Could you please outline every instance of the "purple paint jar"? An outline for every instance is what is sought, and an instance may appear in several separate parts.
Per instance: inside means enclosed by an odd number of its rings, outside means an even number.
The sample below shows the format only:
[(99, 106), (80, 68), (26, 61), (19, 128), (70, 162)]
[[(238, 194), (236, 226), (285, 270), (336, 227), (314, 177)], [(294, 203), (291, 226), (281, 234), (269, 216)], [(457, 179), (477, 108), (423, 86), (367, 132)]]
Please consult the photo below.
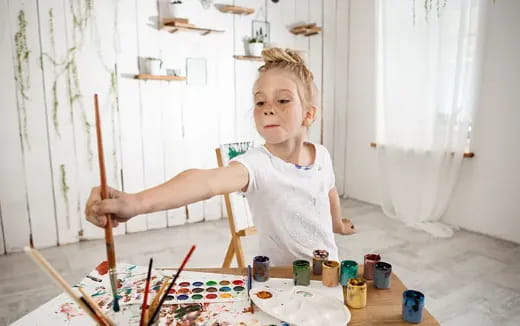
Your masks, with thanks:
[(381, 289), (389, 289), (391, 285), (392, 265), (385, 262), (377, 262), (375, 265), (374, 280), (374, 284), (376, 288)]
[(375, 264), (381, 260), (381, 256), (378, 254), (366, 254), (364, 257), (364, 270), (363, 277), (367, 280), (374, 280)]
[(256, 256), (254, 257), (253, 266), (253, 277), (255, 281), (260, 282), (264, 282), (268, 280), (269, 279), (270, 263), (270, 259), (266, 256)]
[(321, 275), (322, 273), (322, 266), (323, 262), (327, 260), (329, 256), (329, 252), (326, 250), (314, 250), (313, 253), (313, 274), (317, 275)]

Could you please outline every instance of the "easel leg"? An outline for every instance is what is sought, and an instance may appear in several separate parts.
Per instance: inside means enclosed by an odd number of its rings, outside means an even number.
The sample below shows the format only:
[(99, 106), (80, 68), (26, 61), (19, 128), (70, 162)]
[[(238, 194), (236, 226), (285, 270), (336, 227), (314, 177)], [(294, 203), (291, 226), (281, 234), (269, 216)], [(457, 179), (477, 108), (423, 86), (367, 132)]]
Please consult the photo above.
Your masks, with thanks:
[(235, 253), (233, 242), (233, 239), (231, 239), (225, 256), (224, 262), (222, 266), (224, 268), (229, 268), (231, 264), (233, 257)]
[(239, 235), (232, 238), (232, 240), (234, 243), (234, 249), (238, 264), (238, 267), (241, 268), (245, 268), (246, 266), (244, 259), (243, 249), (242, 248)]

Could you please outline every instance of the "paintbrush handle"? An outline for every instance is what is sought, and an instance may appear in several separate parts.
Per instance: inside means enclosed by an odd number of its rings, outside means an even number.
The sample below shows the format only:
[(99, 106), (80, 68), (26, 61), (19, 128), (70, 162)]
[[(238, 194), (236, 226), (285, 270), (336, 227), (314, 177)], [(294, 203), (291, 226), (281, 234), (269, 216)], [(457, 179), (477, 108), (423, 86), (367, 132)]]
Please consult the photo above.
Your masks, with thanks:
[(113, 269), (115, 271), (116, 266), (115, 249), (113, 237), (111, 218), (108, 214), (105, 220), (107, 220), (107, 224), (105, 228), (105, 240), (107, 257), (108, 265), (109, 269)]
[(148, 269), (147, 277), (145, 285), (144, 293), (143, 298), (143, 303), (141, 309), (141, 313), (140, 326), (144, 326), (146, 321), (146, 312), (148, 304), (148, 294), (150, 283), (151, 274), (152, 270), (153, 258), (150, 258)]
[[(96, 132), (97, 139), (98, 159), (100, 175), (101, 189), (101, 199), (107, 199), (108, 197), (106, 175), (105, 167), (103, 146), (101, 125), (101, 121), (99, 109), (98, 95), (96, 93), (94, 96), (95, 108)], [(107, 259), (109, 264), (109, 268), (115, 269), (116, 265), (115, 252), (113, 236), (112, 229), (111, 216), (107, 214), (106, 218), (107, 222), (105, 228), (105, 238), (107, 255)]]
[(97, 323), (103, 325), (107, 324), (95, 314), (85, 301), (81, 300), (74, 292), (70, 286), (62, 277), (46, 260), (37, 250), (33, 248), (25, 247), (25, 250), (42, 269), (70, 296), (90, 317)]
[(91, 298), (83, 289), (81, 286), (78, 286), (78, 289), (80, 293), (81, 293), (83, 298), (89, 305), (95, 313), (96, 315), (102, 319), (110, 326), (115, 326), (114, 322), (105, 314), (103, 312), (101, 309)]
[[(112, 228), (111, 216), (107, 214), (106, 218), (107, 222), (105, 228), (105, 240), (107, 257), (110, 273), (110, 278), (114, 300), (114, 304), (113, 306), (115, 311), (119, 310), (117, 291), (117, 286), (116, 263), (114, 242)], [(107, 186), (103, 147), (101, 125), (99, 109), (98, 97), (96, 93), (94, 96), (96, 128), (97, 143), (101, 188), (101, 199), (107, 199), (108, 195), (107, 190)]]
[[(149, 313), (147, 317), (150, 317), (155, 311), (156, 310), (160, 300), (167, 287), (169, 286), (169, 282), (172, 280), (170, 276), (165, 276), (163, 280), (163, 282), (159, 290), (152, 301), (148, 310)], [(146, 324), (148, 324), (149, 320), (149, 318), (146, 319)], [(163, 295), (167, 295), (167, 292), (166, 294)]]
[(177, 271), (172, 281), (169, 285), (166, 291), (166, 293), (160, 300), (159, 304), (157, 308), (153, 313), (149, 321), (149, 325), (153, 323), (157, 316), (160, 311), (161, 307), (164, 302), (167, 295), (176, 281), (178, 277), (184, 268), (184, 267), (191, 256), (196, 247), (197, 246), (193, 245), (184, 259), (180, 267)]

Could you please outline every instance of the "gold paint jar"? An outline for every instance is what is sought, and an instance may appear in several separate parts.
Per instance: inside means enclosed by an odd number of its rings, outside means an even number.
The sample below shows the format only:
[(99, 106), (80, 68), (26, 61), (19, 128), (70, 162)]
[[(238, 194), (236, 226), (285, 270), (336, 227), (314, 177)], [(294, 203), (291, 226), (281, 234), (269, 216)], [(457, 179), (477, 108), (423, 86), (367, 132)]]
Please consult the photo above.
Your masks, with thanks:
[(360, 278), (352, 278), (348, 281), (347, 288), (346, 299), (346, 303), (349, 307), (358, 309), (366, 307), (367, 293), (367, 282)]
[(339, 281), (339, 261), (327, 260), (323, 262), (322, 267), (322, 282), (325, 286), (330, 287), (334, 287), (338, 285)]

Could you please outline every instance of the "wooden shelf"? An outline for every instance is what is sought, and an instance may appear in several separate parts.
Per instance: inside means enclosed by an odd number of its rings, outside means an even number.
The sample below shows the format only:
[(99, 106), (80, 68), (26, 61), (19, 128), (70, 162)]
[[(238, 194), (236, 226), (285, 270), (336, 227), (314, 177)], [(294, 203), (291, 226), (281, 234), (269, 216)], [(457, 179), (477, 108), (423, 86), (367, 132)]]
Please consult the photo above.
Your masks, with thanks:
[[(463, 155), (464, 158), (473, 158), (475, 155), (475, 153), (473, 152), (465, 152)], [(371, 147), (376, 148), (378, 146), (377, 143), (373, 142), (371, 142), (370, 145)]]
[(243, 15), (249, 15), (254, 13), (256, 9), (250, 8), (237, 6), (229, 5), (216, 5), (216, 6), (220, 12), (227, 13)]
[(161, 75), (140, 74), (139, 74), (134, 76), (135, 79), (144, 80), (153, 80), (172, 81), (185, 81), (187, 77), (181, 76)]
[(307, 24), (295, 26), (289, 30), (289, 31), (295, 35), (299, 35), (310, 36), (315, 35), (322, 31), (322, 27), (318, 27), (316, 23), (310, 23), (312, 24)]
[(223, 30), (218, 30), (207, 28), (196, 27), (196, 26), (187, 22), (188, 20), (186, 19), (186, 23), (177, 21), (179, 19), (164, 19), (162, 23), (161, 29), (169, 32), (170, 33), (175, 33), (179, 31), (197, 32), (204, 36), (213, 33), (223, 33)]
[(262, 62), (264, 61), (263, 57), (259, 56), (250, 56), (234, 55), (233, 57), (238, 60), (256, 61), (260, 61)]

